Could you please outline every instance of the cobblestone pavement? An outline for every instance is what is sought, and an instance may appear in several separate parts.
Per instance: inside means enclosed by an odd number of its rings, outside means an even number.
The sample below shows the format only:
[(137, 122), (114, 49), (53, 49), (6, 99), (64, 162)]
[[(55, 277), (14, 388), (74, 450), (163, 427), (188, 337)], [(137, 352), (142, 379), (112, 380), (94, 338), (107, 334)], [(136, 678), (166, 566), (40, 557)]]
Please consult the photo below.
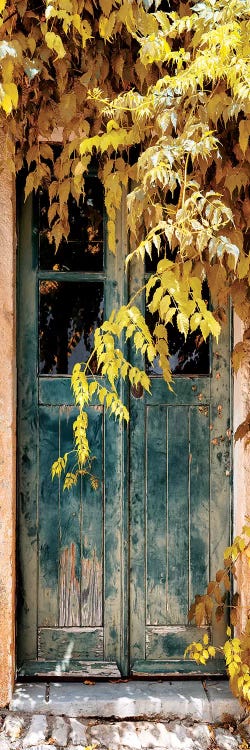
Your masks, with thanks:
[(48, 746), (53, 746), (57, 749), (62, 748), (69, 750), (83, 750), (84, 748), (100, 750), (236, 750), (247, 750), (250, 746), (250, 719), (236, 723), (230, 723), (218, 726), (200, 722), (170, 721), (147, 721), (143, 720), (131, 721), (103, 721), (95, 719), (85, 720), (62, 716), (35, 714), (19, 714), (3, 711), (0, 720), (0, 750), (48, 750)]

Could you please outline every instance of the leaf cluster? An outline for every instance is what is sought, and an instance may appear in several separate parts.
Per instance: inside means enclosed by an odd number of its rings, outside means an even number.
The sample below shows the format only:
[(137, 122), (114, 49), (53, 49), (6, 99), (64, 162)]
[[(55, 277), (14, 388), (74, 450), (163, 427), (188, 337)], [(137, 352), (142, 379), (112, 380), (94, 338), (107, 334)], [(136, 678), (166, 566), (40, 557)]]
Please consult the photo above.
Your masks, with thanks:
[[(215, 579), (209, 582), (206, 593), (201, 596), (196, 596), (189, 612), (189, 621), (194, 620), (197, 626), (211, 626), (214, 616), (218, 621), (225, 617), (225, 609), (229, 607), (230, 624), (227, 628), (227, 639), (222, 647), (207, 646), (209, 639), (207, 633), (203, 636), (203, 642), (193, 642), (186, 649), (185, 656), (193, 660), (198, 664), (206, 664), (209, 658), (218, 655), (224, 656), (231, 687), (234, 694), (248, 707), (250, 706), (250, 621), (248, 611), (246, 614), (244, 631), (240, 632), (238, 637), (234, 637), (232, 631), (235, 626), (239, 627), (238, 619), (241, 608), (240, 595), (233, 590), (233, 581), (237, 581), (237, 563), (245, 563), (250, 567), (250, 526), (248, 517), (247, 522), (243, 527), (241, 534), (237, 535), (230, 546), (224, 550), (224, 567), (217, 571)], [(230, 605), (228, 599), (231, 592), (231, 600)]]

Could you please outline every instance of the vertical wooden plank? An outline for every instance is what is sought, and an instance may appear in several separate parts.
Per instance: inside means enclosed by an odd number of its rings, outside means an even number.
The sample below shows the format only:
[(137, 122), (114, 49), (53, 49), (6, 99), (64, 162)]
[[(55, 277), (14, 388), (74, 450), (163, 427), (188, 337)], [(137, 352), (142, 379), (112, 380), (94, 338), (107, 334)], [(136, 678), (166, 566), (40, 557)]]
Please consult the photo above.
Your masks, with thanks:
[(103, 409), (98, 406), (88, 410), (89, 420), (89, 441), (91, 452), (95, 459), (92, 465), (92, 470), (98, 481), (98, 486), (96, 490), (92, 487), (88, 478), (82, 478), (82, 500), (81, 533), (82, 544), (81, 555), (81, 626), (102, 626), (103, 614), (103, 503), (104, 498), (103, 475)]
[[(131, 389), (130, 394), (130, 463), (129, 486), (130, 514), (130, 650), (131, 668), (134, 662), (145, 658), (146, 645), (145, 640), (146, 614), (146, 562), (145, 489), (146, 437), (146, 412), (147, 396), (144, 392), (141, 398), (136, 398)], [(130, 292), (131, 296), (142, 287), (144, 276), (144, 267), (140, 261), (130, 263)], [(142, 359), (133, 351), (133, 364), (142, 368), (144, 364)], [(141, 296), (136, 302), (143, 311), (144, 301)]]
[(167, 526), (166, 507), (167, 495), (166, 436), (167, 410), (165, 406), (147, 406), (146, 429), (146, 437), (147, 445), (146, 456), (147, 460), (146, 467), (146, 480), (147, 552), (147, 625), (162, 625), (166, 623), (166, 565), (167, 553), (166, 549), (167, 539)]
[[(104, 418), (104, 547), (104, 604), (105, 608), (103, 621), (104, 627), (104, 658), (115, 660), (125, 675), (128, 667), (127, 624), (128, 620), (127, 564), (127, 514), (126, 451), (127, 430), (126, 426), (115, 421), (109, 414), (105, 413)], [(126, 301), (127, 289), (124, 274), (124, 261), (127, 250), (126, 209), (124, 193), (121, 208), (117, 215), (116, 227), (117, 247), (115, 257), (109, 250), (105, 236), (106, 252), (105, 316), (108, 317), (113, 309), (117, 310)], [(119, 383), (119, 395), (126, 403), (127, 396), (123, 382)]]
[(123, 474), (120, 447), (122, 443), (122, 434), (123, 426), (117, 423), (111, 423), (110, 416), (105, 414), (105, 513), (104, 547), (105, 563), (104, 599), (105, 603), (104, 630), (104, 658), (111, 658), (120, 663), (121, 594), (122, 578), (122, 562), (121, 547), (122, 539), (121, 535), (122, 523)]
[(193, 600), (196, 594), (203, 594), (209, 578), (209, 558), (210, 536), (210, 443), (210, 432), (209, 428), (210, 420), (210, 413), (209, 406), (205, 405), (190, 407), (190, 508), (189, 531), (190, 544), (189, 561), (190, 568), (189, 573), (189, 606)]
[(189, 436), (188, 407), (182, 406), (176, 406), (168, 408), (168, 571), (167, 596), (168, 624), (181, 624), (187, 621), (188, 600), (188, 561), (189, 523)]
[[(59, 512), (60, 542), (59, 565), (58, 591), (59, 599), (59, 626), (80, 626), (80, 605), (81, 593), (80, 589), (81, 569), (81, 539), (80, 535), (81, 523), (81, 502), (80, 481), (68, 490), (63, 490), (62, 481), (60, 487)], [(63, 406), (59, 407), (60, 427), (60, 456), (71, 451), (73, 446), (73, 423), (78, 414), (78, 410), (71, 407)], [(69, 455), (69, 460), (68, 469), (73, 468), (72, 464), (76, 460)]]
[(145, 454), (146, 444), (145, 437), (146, 431), (144, 417), (145, 411), (143, 402), (138, 403), (131, 395), (130, 414), (130, 433), (131, 437), (130, 450), (130, 513), (131, 533), (130, 566), (130, 611), (131, 667), (137, 659), (145, 659), (145, 614), (146, 606), (145, 595), (146, 591), (145, 560), (145, 537), (146, 533), (145, 524)]
[(39, 510), (38, 515), (39, 537), (39, 575), (38, 598), (38, 623), (39, 627), (58, 625), (58, 576), (59, 554), (59, 483), (57, 477), (52, 482), (51, 473), (51, 465), (59, 456), (59, 408), (48, 405), (39, 408)]
[(32, 232), (32, 197), (23, 205), (24, 197), (22, 193), (20, 200), (19, 235), (19, 253), (18, 324), (17, 346), (18, 360), (18, 467), (19, 488), (18, 497), (18, 562), (19, 566), (18, 587), (18, 661), (19, 665), (24, 659), (36, 659), (37, 649), (37, 428), (37, 398), (36, 359), (33, 353), (37, 350), (36, 264), (33, 258), (32, 245), (35, 241)]

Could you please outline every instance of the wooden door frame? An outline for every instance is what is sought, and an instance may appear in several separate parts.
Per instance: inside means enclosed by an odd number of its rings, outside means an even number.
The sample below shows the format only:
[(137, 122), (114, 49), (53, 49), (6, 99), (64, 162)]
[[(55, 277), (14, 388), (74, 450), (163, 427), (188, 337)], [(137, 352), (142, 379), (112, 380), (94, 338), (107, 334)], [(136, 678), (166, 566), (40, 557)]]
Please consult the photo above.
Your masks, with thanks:
[[(0, 407), (2, 449), (1, 450), (0, 479), (0, 501), (1, 513), (0, 536), (0, 583), (3, 606), (0, 611), (0, 640), (2, 646), (0, 660), (0, 707), (5, 707), (11, 699), (15, 678), (15, 613), (15, 606), (16, 506), (16, 463), (15, 459), (17, 446), (16, 437), (16, 276), (16, 227), (15, 204), (15, 184), (13, 176), (7, 166), (0, 176), (0, 245), (2, 249), (0, 256), (0, 313), (1, 335)], [(239, 533), (246, 513), (250, 514), (250, 500), (249, 496), (250, 472), (249, 451), (245, 450), (245, 440), (237, 443), (234, 450), (234, 532)], [(234, 380), (234, 430), (246, 416), (250, 407), (249, 380), (248, 368), (242, 366)], [(235, 314), (234, 319), (234, 333), (235, 343), (242, 338), (243, 326)], [(243, 590), (249, 595), (250, 585), (248, 571), (243, 570), (239, 572)], [(127, 518), (123, 522), (126, 527)]]

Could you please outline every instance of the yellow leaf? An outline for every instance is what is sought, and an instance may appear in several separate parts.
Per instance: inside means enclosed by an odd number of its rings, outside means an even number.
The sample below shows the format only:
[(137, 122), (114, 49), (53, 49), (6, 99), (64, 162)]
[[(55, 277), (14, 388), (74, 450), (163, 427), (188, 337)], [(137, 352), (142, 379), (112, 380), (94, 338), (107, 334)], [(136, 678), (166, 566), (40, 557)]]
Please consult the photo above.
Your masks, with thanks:
[(107, 133), (108, 133), (112, 130), (117, 130), (119, 129), (119, 125), (115, 120), (111, 119), (107, 124)]
[(115, 222), (111, 220), (108, 220), (107, 224), (108, 238), (108, 246), (110, 251), (114, 254), (116, 253), (116, 239)]
[(56, 52), (59, 59), (63, 58), (66, 54), (66, 51), (64, 47), (61, 39), (58, 35), (53, 32), (47, 32), (45, 35), (45, 39), (46, 43), (49, 48), (50, 49)]
[(99, 30), (100, 36), (104, 38), (106, 40), (110, 40), (112, 33), (113, 32), (116, 20), (116, 13), (114, 12), (110, 14), (109, 18), (108, 18), (103, 15), (100, 17), (99, 24)]
[(33, 174), (32, 172), (27, 175), (25, 186), (25, 200), (26, 200), (28, 196), (32, 191), (34, 187), (34, 172)]
[(203, 641), (204, 645), (208, 645), (209, 639), (207, 633), (203, 636)]
[(1, 105), (6, 114), (10, 114), (12, 110), (12, 102), (11, 97), (5, 94), (2, 99), (1, 101)]
[(245, 119), (240, 121), (239, 126), (239, 141), (240, 147), (244, 155), (245, 155), (248, 145), (248, 143), (250, 135), (250, 120), (245, 120)]
[(7, 114), (9, 114), (12, 110), (12, 109), (17, 107), (18, 101), (18, 90), (16, 84), (12, 82), (13, 83), (7, 83), (4, 85), (3, 92), (3, 99), (2, 97), (1, 105)]
[(187, 316), (182, 313), (178, 313), (177, 316), (177, 326), (179, 331), (184, 334), (185, 338), (186, 339), (189, 329), (189, 320)]

